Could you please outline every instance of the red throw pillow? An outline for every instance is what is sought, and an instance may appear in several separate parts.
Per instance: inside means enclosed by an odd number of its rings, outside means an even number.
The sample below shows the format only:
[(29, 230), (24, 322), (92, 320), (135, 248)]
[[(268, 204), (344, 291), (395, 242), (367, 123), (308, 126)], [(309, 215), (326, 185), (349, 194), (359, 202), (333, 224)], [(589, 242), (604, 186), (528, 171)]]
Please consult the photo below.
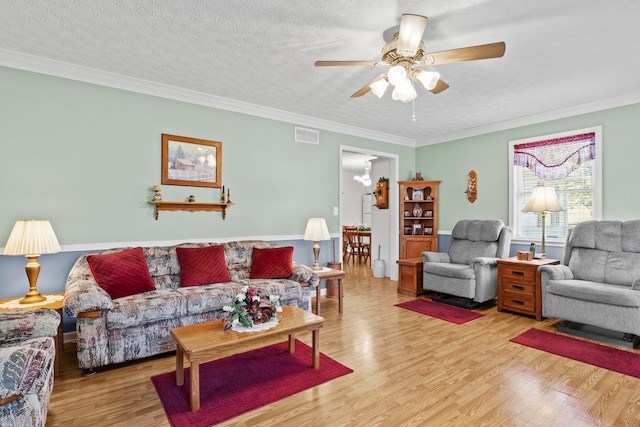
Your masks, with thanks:
[(103, 255), (93, 255), (87, 256), (87, 260), (94, 277), (99, 286), (107, 292), (113, 300), (115, 299), (140, 293), (155, 290), (154, 284), (149, 272), (149, 269), (141, 246), (116, 253)]
[(285, 246), (287, 247), (267, 248), (253, 248), (252, 259), (252, 264), (250, 274), (250, 279), (265, 279), (288, 278), (292, 275), (292, 264), (293, 246)]
[(180, 287), (188, 287), (209, 284), (229, 282), (230, 278), (226, 263), (224, 249), (222, 245), (191, 248), (176, 247), (176, 252), (181, 269), (181, 274)]

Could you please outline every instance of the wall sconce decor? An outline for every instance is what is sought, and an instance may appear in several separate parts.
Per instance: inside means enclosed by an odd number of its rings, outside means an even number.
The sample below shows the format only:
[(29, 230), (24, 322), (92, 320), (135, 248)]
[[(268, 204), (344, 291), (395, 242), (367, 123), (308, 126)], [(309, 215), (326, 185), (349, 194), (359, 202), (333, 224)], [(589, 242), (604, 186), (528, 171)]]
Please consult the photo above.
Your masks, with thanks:
[(477, 197), (477, 173), (473, 170), (471, 170), (468, 175), (467, 180), (467, 188), (465, 192), (467, 195), (468, 201), (472, 203), (476, 201)]

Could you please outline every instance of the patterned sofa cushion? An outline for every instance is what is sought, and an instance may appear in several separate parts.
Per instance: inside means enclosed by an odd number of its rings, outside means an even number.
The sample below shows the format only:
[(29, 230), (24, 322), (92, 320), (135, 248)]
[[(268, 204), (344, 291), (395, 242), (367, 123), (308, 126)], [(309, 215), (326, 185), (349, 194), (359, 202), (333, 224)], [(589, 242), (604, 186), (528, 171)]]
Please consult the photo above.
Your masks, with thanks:
[(106, 312), (106, 324), (108, 330), (127, 328), (133, 326), (143, 325), (153, 323), (157, 321), (182, 317), (186, 315), (186, 300), (183, 294), (173, 289), (163, 289), (122, 298), (113, 301), (113, 309)]

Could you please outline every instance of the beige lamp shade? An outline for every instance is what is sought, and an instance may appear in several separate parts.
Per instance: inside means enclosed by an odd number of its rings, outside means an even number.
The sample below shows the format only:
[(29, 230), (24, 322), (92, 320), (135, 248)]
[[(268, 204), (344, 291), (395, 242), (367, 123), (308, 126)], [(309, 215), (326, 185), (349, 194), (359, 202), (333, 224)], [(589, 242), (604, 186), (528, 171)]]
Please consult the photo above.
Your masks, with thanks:
[(319, 241), (324, 240), (330, 240), (330, 235), (324, 218), (309, 218), (304, 236), (304, 240), (309, 240), (314, 241), (313, 249), (314, 255), (314, 263), (310, 268), (317, 271), (324, 269), (320, 265), (318, 261), (320, 250)]
[(152, 187), (152, 191), (161, 191), (161, 187), (159, 185), (155, 185)]
[(16, 256), (23, 255), (27, 257), (28, 261), (25, 268), (30, 287), (25, 297), (20, 300), (20, 304), (28, 304), (41, 302), (47, 299), (38, 292), (36, 285), (40, 269), (38, 258), (41, 254), (48, 254), (60, 252), (61, 248), (49, 220), (17, 220), (11, 232), (3, 253), (5, 255)]
[(59, 243), (52, 227), (48, 220), (17, 220), (11, 232), (3, 253), (5, 255), (15, 256), (30, 255), (35, 256), (43, 254), (59, 253), (61, 249)]
[(522, 210), (522, 212), (533, 212), (537, 213), (548, 212), (558, 212), (564, 210), (561, 205), (553, 187), (538, 186), (534, 188), (530, 199), (527, 204)]
[(304, 240), (317, 241), (330, 240), (330, 235), (324, 218), (309, 218), (304, 236)]

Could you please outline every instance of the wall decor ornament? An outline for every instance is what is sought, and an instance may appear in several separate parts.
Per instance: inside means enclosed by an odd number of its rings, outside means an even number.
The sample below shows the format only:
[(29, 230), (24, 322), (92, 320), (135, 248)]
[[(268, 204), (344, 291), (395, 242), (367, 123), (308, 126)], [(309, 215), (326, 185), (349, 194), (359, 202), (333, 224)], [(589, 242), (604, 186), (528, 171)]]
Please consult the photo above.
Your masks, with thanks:
[(186, 137), (166, 134), (162, 134), (161, 184), (218, 188), (222, 188), (222, 143), (220, 142)]
[(471, 170), (468, 175), (467, 180), (467, 189), (464, 191), (467, 195), (468, 201), (472, 203), (476, 201), (477, 197), (477, 173), (473, 170)]

